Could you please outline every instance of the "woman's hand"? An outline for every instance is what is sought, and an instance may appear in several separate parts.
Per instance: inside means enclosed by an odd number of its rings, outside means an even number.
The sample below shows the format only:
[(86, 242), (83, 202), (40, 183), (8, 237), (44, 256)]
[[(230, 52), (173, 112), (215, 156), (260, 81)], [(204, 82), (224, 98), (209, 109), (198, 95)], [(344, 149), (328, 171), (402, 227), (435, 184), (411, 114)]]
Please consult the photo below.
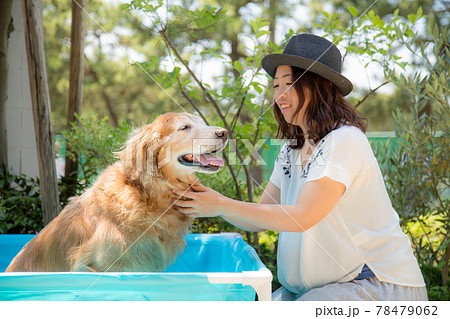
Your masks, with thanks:
[[(221, 216), (224, 212), (224, 206), (227, 198), (219, 193), (210, 188), (197, 184), (190, 186), (193, 191), (177, 190), (172, 190), (176, 196), (173, 200), (174, 204), (178, 211), (187, 215), (192, 218), (201, 217), (212, 217)], [(185, 200), (180, 198), (190, 198)]]

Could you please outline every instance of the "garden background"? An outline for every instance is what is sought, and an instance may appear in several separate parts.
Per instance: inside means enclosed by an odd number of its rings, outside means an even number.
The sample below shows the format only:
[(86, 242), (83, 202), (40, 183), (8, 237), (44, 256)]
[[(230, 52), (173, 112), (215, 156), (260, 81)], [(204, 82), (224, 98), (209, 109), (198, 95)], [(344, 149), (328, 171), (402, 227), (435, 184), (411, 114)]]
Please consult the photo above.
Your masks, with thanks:
[[(75, 162), (75, 168), (66, 171), (58, 180), (60, 205), (64, 206), (69, 197), (80, 193), (94, 181), (97, 173), (115, 160), (112, 153), (120, 148), (132, 128), (151, 122), (157, 115), (171, 111), (186, 111), (200, 115), (207, 123), (227, 128), (233, 141), (224, 151), (226, 166), (216, 175), (199, 175), (202, 183), (232, 198), (256, 203), (267, 181), (281, 143), (275, 139), (276, 126), (271, 107), (271, 81), (260, 66), (262, 56), (281, 51), (291, 35), (304, 32), (314, 33), (326, 37), (337, 45), (344, 55), (343, 74), (352, 79), (355, 90), (347, 97), (369, 121), (368, 136), (380, 165), (393, 206), (399, 214), (402, 228), (409, 237), (425, 278), (430, 300), (450, 300), (449, 264), (450, 254), (450, 198), (449, 185), (450, 129), (449, 124), (450, 2), (426, 0), (402, 1), (397, 0), (359, 1), (333, 0), (306, 1), (244, 0), (202, 1), (183, 0), (175, 1), (90, 1), (84, 5), (86, 26), (84, 53), (82, 108), (72, 123), (68, 109), (72, 6), (68, 0), (44, 0), (43, 7), (44, 44), (51, 107), (51, 118), (57, 158)], [(0, 188), (0, 233), (37, 233), (43, 226), (39, 180), (15, 173), (7, 165), (1, 169)], [(219, 218), (195, 220), (192, 232), (240, 232), (274, 274), (274, 290), (279, 286), (276, 276), (277, 232), (252, 233), (240, 231)]]

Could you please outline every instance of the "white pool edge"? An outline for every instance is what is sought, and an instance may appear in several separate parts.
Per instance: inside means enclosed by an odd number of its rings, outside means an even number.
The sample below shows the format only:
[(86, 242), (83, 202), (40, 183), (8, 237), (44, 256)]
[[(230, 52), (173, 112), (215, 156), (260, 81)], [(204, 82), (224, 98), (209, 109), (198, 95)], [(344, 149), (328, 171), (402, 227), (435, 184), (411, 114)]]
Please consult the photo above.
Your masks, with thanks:
[(272, 293), (271, 289), (273, 276), (268, 268), (257, 271), (245, 271), (238, 273), (215, 272), (211, 273), (207, 273), (207, 277), (209, 282), (215, 284), (241, 284), (245, 286), (251, 286), (256, 292), (258, 296), (258, 301), (271, 301), (271, 297)]

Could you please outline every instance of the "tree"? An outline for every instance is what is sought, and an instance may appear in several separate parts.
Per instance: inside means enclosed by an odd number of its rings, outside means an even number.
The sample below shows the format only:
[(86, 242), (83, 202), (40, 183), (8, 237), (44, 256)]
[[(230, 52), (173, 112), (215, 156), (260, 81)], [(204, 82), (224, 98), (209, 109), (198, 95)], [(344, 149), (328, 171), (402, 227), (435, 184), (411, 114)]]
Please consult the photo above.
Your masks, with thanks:
[[(450, 87), (449, 83), (450, 75), (448, 66), (450, 62), (450, 35), (448, 28), (435, 25), (428, 25), (425, 36), (408, 41), (407, 48), (416, 54), (416, 58), (426, 67), (424, 72), (417, 70), (410, 74), (391, 74), (392, 81), (409, 95), (411, 103), (411, 112), (406, 114), (398, 109), (395, 115), (395, 128), (398, 143), (389, 153), (389, 165), (384, 165), (386, 181), (391, 193), (394, 205), (398, 210), (404, 225), (414, 221), (421, 230), (414, 234), (409, 228), (409, 234), (414, 244), (416, 255), (422, 263), (440, 267), (442, 286), (446, 285), (449, 279), (450, 255), (450, 199), (448, 195), (450, 171), (449, 165), (450, 151)], [(430, 108), (430, 112), (423, 112), (424, 108)]]
[(50, 100), (49, 96), (46, 69), (45, 55), (43, 42), (42, 19), (38, 1), (28, 1), (22, 0), (21, 4), (25, 38), (32, 106), (36, 139), (36, 143), (42, 201), (43, 223), (47, 224), (59, 214), (60, 208), (54, 153), (50, 112)]
[[(166, 95), (142, 69), (133, 66), (134, 59), (141, 59), (145, 53), (157, 55), (160, 49), (156, 43), (147, 37), (147, 33), (138, 31), (142, 28), (142, 22), (140, 18), (130, 16), (119, 9), (118, 5), (97, 0), (87, 2), (86, 11), (90, 14), (86, 18), (86, 28), (83, 99), (83, 109), (88, 113), (97, 112), (101, 117), (108, 115), (112, 125), (117, 126), (124, 121), (137, 125), (151, 122), (160, 110), (172, 111), (179, 108), (171, 101), (166, 99)], [(66, 1), (62, 0), (49, 1), (45, 0), (43, 8), (45, 41), (49, 87), (52, 104), (52, 121), (55, 133), (62, 133), (66, 128), (69, 81), (70, 31), (71, 10)]]
[[(81, 0), (78, 2), (72, 2), (71, 46), (70, 53), (70, 75), (68, 100), (67, 129), (71, 131), (72, 124), (76, 119), (76, 114), (81, 113), (83, 96), (84, 64), (85, 21), (85, 16), (84, 12), (86, 5), (86, 0)], [(78, 172), (78, 163), (77, 156), (72, 157), (67, 155), (70, 152), (66, 152), (65, 163), (65, 173), (66, 183), (76, 185)], [(73, 186), (67, 188), (69, 195), (75, 195), (75, 187)], [(72, 187), (73, 191), (69, 191)]]
[(2, 76), (0, 79), (0, 174), (5, 174), (8, 168), (7, 145), (6, 118), (6, 105), (8, 82), (7, 84), (8, 76), (8, 41), (10, 33), (13, 31), (13, 23), (11, 13), (13, 0), (10, 0), (0, 2), (0, 73)]

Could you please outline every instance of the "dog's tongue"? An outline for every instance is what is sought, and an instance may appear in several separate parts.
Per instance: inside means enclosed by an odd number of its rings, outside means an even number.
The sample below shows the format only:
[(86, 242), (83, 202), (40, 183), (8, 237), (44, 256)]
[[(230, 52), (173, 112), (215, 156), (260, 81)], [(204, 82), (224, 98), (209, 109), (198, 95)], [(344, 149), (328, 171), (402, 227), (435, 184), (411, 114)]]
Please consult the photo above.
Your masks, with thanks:
[(210, 165), (213, 166), (220, 166), (220, 167), (224, 166), (224, 162), (222, 158), (218, 156), (210, 154), (204, 154), (206, 155), (200, 154), (202, 155), (194, 155), (198, 162), (199, 161), (202, 165), (206, 166)]

